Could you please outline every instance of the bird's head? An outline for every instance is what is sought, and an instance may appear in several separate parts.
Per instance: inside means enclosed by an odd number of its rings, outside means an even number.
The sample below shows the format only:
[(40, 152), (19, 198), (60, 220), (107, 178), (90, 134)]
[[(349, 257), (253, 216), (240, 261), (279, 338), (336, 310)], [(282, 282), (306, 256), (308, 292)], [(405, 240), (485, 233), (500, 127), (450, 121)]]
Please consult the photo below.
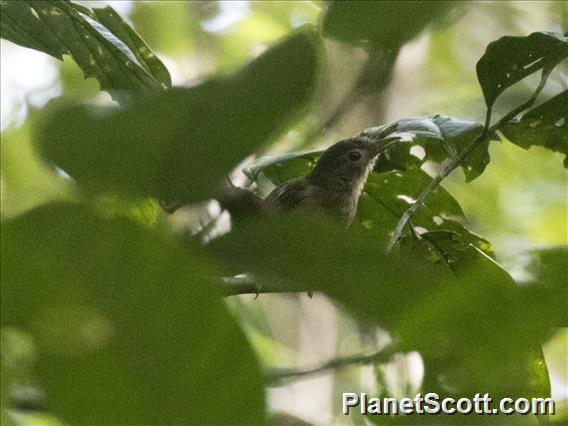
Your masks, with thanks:
[(390, 145), (401, 138), (394, 136), (376, 140), (363, 136), (348, 139), (338, 142), (323, 152), (316, 165), (310, 175), (310, 180), (316, 184), (325, 187), (334, 187), (347, 190), (351, 188), (358, 188), (364, 184), (368, 174), (372, 169), (377, 156), (382, 152)]

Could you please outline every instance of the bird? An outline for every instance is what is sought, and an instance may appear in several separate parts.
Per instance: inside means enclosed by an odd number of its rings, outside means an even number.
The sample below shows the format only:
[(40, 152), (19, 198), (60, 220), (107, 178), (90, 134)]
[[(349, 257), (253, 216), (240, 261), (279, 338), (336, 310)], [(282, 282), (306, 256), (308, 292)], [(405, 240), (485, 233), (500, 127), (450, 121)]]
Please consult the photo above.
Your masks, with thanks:
[(337, 142), (322, 153), (314, 168), (308, 175), (294, 179), (276, 187), (260, 204), (262, 209), (270, 213), (296, 209), (306, 210), (330, 215), (350, 225), (356, 214), (358, 202), (369, 174), (372, 170), (378, 157), (387, 147), (401, 139), (397, 135), (376, 140), (363, 136), (359, 136)]
[(274, 188), (264, 199), (249, 190), (234, 186), (229, 180), (216, 197), (220, 204), (236, 218), (258, 215), (278, 215), (292, 210), (309, 211), (334, 217), (349, 227), (356, 214), (358, 202), (369, 174), (372, 170), (379, 154), (392, 144), (400, 140), (400, 136), (393, 136), (377, 139), (366, 136), (357, 136), (337, 142), (323, 152), (309, 174), (288, 181)]
[[(356, 215), (358, 202), (369, 174), (372, 170), (379, 155), (387, 148), (402, 138), (398, 136), (385, 136), (384, 130), (379, 138), (363, 134), (337, 142), (324, 151), (309, 174), (293, 179), (274, 188), (264, 199), (248, 189), (234, 186), (229, 178), (214, 197), (224, 209), (228, 210), (234, 219), (259, 215), (267, 215), (272, 216), (293, 210), (309, 211), (328, 215), (336, 218), (349, 226)], [(162, 208), (171, 213), (184, 204), (161, 202)]]

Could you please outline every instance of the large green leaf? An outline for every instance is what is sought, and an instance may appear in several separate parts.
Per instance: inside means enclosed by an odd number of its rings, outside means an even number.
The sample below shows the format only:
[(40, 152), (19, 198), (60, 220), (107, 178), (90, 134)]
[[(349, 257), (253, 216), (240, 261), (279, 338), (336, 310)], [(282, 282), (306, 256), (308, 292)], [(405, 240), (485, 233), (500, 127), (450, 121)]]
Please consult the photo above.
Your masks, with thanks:
[(120, 109), (98, 108), (87, 106), (74, 106), (56, 109), (38, 131), (39, 143), (45, 157), (67, 172), (80, 183), (102, 190), (116, 191), (188, 202), (212, 196), (225, 174), (249, 153), (288, 126), (310, 99), (318, 74), (318, 39), (310, 28), (300, 30), (268, 50), (237, 73), (222, 78), (212, 79), (190, 89), (172, 89)]
[(532, 146), (542, 146), (565, 155), (564, 166), (568, 169), (568, 89), (541, 104), (535, 108), (524, 114), (520, 120), (510, 122), (501, 130), (506, 138), (517, 145), (527, 150)]
[(2, 37), (20, 45), (41, 51), (61, 60), (64, 54), (69, 54), (83, 71), (86, 78), (93, 77), (98, 80), (103, 90), (110, 91), (117, 100), (124, 99), (121, 92), (138, 93), (146, 93), (169, 87), (171, 83), (169, 72), (132, 28), (126, 23), (110, 8), (90, 10), (64, 0), (42, 1), (30, 1), (23, 0), (1, 2), (1, 27)]
[(424, 357), (442, 370), (435, 373), (448, 373), (444, 393), (463, 395), (483, 389), (496, 395), (518, 395), (547, 394), (546, 389), (531, 383), (532, 360), (548, 324), (536, 321), (537, 313), (527, 310), (514, 283), (505, 271), (478, 250), (466, 244), (459, 258), (450, 265), (444, 258), (432, 259), (424, 258), (415, 249), (403, 250), (398, 254), (385, 254), (383, 245), (369, 234), (345, 231), (342, 227), (328, 222), (322, 217), (290, 215), (267, 221), (258, 221), (242, 224), (229, 234), (213, 241), (208, 247), (231, 267), (237, 266), (253, 273), (267, 286), (287, 287), (292, 291), (309, 289), (323, 291), (348, 308), (357, 317), (380, 324), (396, 336), (401, 350), (419, 350)]
[(431, 22), (444, 16), (446, 12), (454, 6), (455, 2), (415, 1), (396, 2), (392, 1), (374, 2), (368, 1), (329, 1), (323, 20), (323, 28), (324, 34), (342, 41), (353, 43), (367, 43), (387, 49), (398, 48), (403, 44), (416, 36)]
[[(445, 285), (438, 288), (432, 299), (417, 301), (400, 327), (399, 333), (419, 347), (426, 366), (426, 374), (423, 385), (423, 389), (436, 389), (443, 393), (451, 393), (454, 388), (474, 394), (480, 385), (485, 388), (506, 390), (512, 395), (542, 397), (551, 395), (547, 368), (539, 343), (546, 339), (548, 328), (554, 323), (549, 319), (542, 321), (538, 303), (529, 303), (511, 278), (499, 265), (472, 246), (471, 242), (452, 232), (436, 231), (422, 234), (420, 239), (406, 238), (401, 243), (401, 249), (409, 256), (420, 256), (440, 266), (450, 267), (459, 285)], [(448, 352), (449, 347), (457, 349)], [(439, 376), (445, 377), (440, 383)]]
[(217, 289), (211, 280), (215, 273), (200, 255), (181, 250), (140, 226), (124, 219), (101, 219), (83, 207), (62, 204), (44, 206), (2, 225), (2, 325), (17, 327), (28, 332), (34, 337), (38, 352), (36, 371), (41, 388), (45, 391), (49, 409), (64, 421), (73, 424), (262, 424), (264, 408), (262, 380), (256, 360), (242, 333), (228, 312)]
[(529, 262), (527, 266), (529, 273), (528, 279), (523, 283), (522, 290), (527, 298), (527, 302), (538, 306), (543, 316), (547, 318), (554, 326), (568, 326), (568, 246), (558, 246), (531, 250), (523, 255), (528, 258)]
[(489, 44), (486, 51), (477, 64), (477, 74), (488, 108), (492, 106), (499, 95), (506, 89), (527, 76), (541, 69), (546, 73), (562, 60), (568, 56), (568, 38), (560, 33), (546, 32), (534, 32), (528, 36), (522, 37), (505, 36)]
[[(453, 261), (449, 264), (459, 282), (458, 286), (446, 286), (414, 308), (401, 328), (403, 335), (407, 333), (424, 345), (421, 351), (426, 357), (425, 364), (431, 366), (432, 373), (441, 373), (445, 375), (444, 387), (466, 389), (473, 394), (482, 388), (495, 390), (495, 394), (522, 397), (550, 397), (550, 386), (547, 369), (540, 345), (546, 338), (550, 322), (542, 319), (539, 311), (533, 304), (525, 304), (519, 289), (509, 275), (494, 261), (472, 246), (464, 245), (462, 250), (454, 250)], [(427, 329), (435, 329), (432, 336), (427, 337)], [(416, 323), (424, 325), (424, 329), (417, 328)], [(444, 348), (458, 348), (446, 352)], [(436, 334), (441, 338), (436, 344)]]

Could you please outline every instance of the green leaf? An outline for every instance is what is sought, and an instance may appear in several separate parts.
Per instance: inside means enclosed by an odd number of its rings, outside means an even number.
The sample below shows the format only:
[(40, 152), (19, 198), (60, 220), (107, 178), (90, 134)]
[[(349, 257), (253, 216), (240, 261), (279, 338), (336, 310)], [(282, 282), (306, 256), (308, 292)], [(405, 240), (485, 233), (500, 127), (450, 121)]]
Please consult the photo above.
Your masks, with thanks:
[[(421, 117), (402, 119), (396, 122), (395, 132), (407, 132), (414, 135), (411, 141), (398, 143), (390, 147), (385, 154), (392, 167), (401, 168), (409, 168), (418, 167), (426, 161), (432, 161), (441, 163), (448, 158), (456, 157), (474, 141), (483, 132), (483, 124), (472, 122), (442, 115), (435, 115), (428, 117)], [(481, 175), (490, 161), (487, 141), (476, 147), (465, 160), (462, 165), (467, 182), (471, 181)], [(380, 134), (394, 123), (390, 123), (382, 126), (364, 130), (361, 134), (372, 137)], [(425, 152), (419, 158), (410, 151), (416, 146), (420, 146)]]
[[(412, 169), (404, 171), (394, 171), (370, 174), (359, 204), (357, 217), (363, 228), (370, 232), (375, 236), (386, 243), (401, 216), (416, 199), (432, 179), (420, 169)], [(448, 231), (456, 234), (461, 238), (479, 248), (488, 254), (492, 255), (490, 243), (467, 228), (468, 224), (466, 217), (458, 202), (440, 185), (429, 196), (422, 206), (415, 214), (412, 219), (412, 223), (416, 230), (421, 234), (427, 231)]]
[(325, 35), (346, 42), (359, 44), (367, 43), (387, 49), (396, 49), (419, 34), (429, 23), (443, 17), (447, 11), (454, 7), (455, 3), (450, 1), (446, 2), (427, 1), (383, 2), (357, 1), (330, 1), (327, 5), (327, 9), (323, 18), (323, 30)]
[(21, 1), (1, 2), (1, 25), (2, 37), (17, 44), (44, 52), (61, 60), (64, 54), (69, 54), (83, 71), (86, 78), (93, 77), (98, 80), (103, 90), (107, 90), (118, 100), (125, 99), (123, 92), (146, 93), (169, 87), (171, 83), (168, 71), (135, 32), (109, 7), (94, 12), (64, 0), (44, 1)]
[[(428, 298), (415, 306), (401, 325), (401, 334), (407, 334), (418, 344), (432, 370), (445, 375), (445, 387), (450, 388), (466, 389), (468, 393), (476, 393), (478, 388), (493, 389), (494, 393), (527, 397), (535, 396), (544, 397), (550, 396), (550, 387), (546, 365), (539, 345), (546, 337), (546, 332), (549, 322), (543, 321), (534, 306), (526, 305), (517, 286), (509, 275), (498, 264), (474, 247), (463, 246), (459, 248), (454, 245), (454, 260), (450, 265), (459, 283), (457, 286), (449, 285), (441, 286)], [(427, 336), (427, 329), (432, 330), (432, 334)], [(462, 354), (456, 357), (456, 352)]]
[(464, 229), (458, 229), (454, 231), (450, 231), (446, 229), (430, 231), (420, 234), (420, 238), (426, 240), (430, 246), (434, 248), (446, 262), (450, 265), (457, 260), (456, 251), (462, 251), (468, 248), (470, 245), (475, 247), (487, 255), (495, 260), (495, 256), (490, 243), (486, 240), (470, 231), (464, 232)]
[[(393, 230), (401, 216), (416, 199), (424, 187), (432, 180), (426, 173), (419, 169), (412, 169), (405, 171), (392, 171), (380, 173), (372, 173), (369, 177), (364, 190), (364, 194), (360, 201), (358, 217), (363, 227), (371, 231), (383, 228), (388, 232), (375, 232), (376, 236), (382, 235), (386, 238)], [(444, 222), (465, 223), (465, 217), (461, 208), (455, 199), (441, 187), (437, 187), (426, 201), (424, 206), (413, 217), (413, 224), (427, 230), (444, 229)]]
[(149, 47), (133, 28), (126, 23), (110, 6), (103, 8), (92, 8), (93, 17), (101, 23), (123, 42), (125, 43), (138, 60), (139, 64), (145, 68), (154, 78), (161, 82), (167, 87), (171, 87), (171, 77), (168, 70), (158, 57), (153, 53)]
[[(368, 178), (358, 205), (357, 223), (366, 231), (375, 236), (378, 240), (386, 242), (401, 216), (431, 180), (430, 176), (420, 169), (412, 168), (408, 170), (393, 170), (371, 173)], [(445, 230), (458, 234), (460, 238), (474, 245), (493, 257), (490, 243), (486, 240), (467, 229), (467, 220), (459, 204), (443, 187), (439, 186), (430, 195), (423, 206), (414, 214), (412, 222), (421, 232)], [(275, 186), (295, 178), (307, 175), (314, 166), (321, 151), (287, 153), (283, 155), (262, 157), (243, 171), (253, 182), (267, 177)], [(432, 124), (432, 120), (417, 120), (418, 124), (412, 126), (419, 136), (416, 140), (424, 142), (425, 135), (433, 139), (445, 137), (439, 133), (441, 128)], [(431, 125), (430, 129), (426, 128), (420, 129), (417, 125)], [(382, 160), (379, 159), (378, 169), (382, 167)]]
[(323, 150), (313, 150), (307, 151), (294, 152), (278, 155), (263, 156), (258, 159), (251, 165), (242, 170), (251, 181), (256, 182), (262, 173), (264, 175), (277, 186), (294, 178), (308, 174), (314, 166), (317, 159)]
[(318, 40), (312, 29), (302, 29), (268, 50), (237, 73), (222, 78), (212, 79), (192, 88), (169, 90), (119, 109), (74, 106), (56, 109), (38, 131), (38, 142), (45, 157), (67, 172), (80, 183), (97, 189), (149, 196), (186, 202), (195, 201), (212, 196), (225, 175), (248, 154), (286, 128), (311, 98), (318, 74)]
[[(402, 119), (396, 122), (363, 130), (360, 135), (375, 138), (385, 136), (385, 129), (390, 129), (389, 132), (408, 133), (404, 140), (391, 146), (384, 154), (380, 156), (375, 167), (376, 171), (385, 171), (418, 168), (426, 161), (441, 163), (447, 159), (458, 155), (472, 143), (483, 131), (483, 125), (477, 123), (441, 115)], [(277, 185), (298, 176), (307, 174), (315, 164), (316, 159), (323, 150), (314, 150), (289, 153), (282, 155), (261, 157), (243, 171), (251, 180), (256, 181), (262, 173)], [(481, 175), (490, 161), (488, 150), (489, 140), (474, 149), (462, 164), (467, 183)], [(423, 154), (419, 155), (413, 152), (413, 147), (418, 147), (423, 149)], [(286, 161), (286, 167), (281, 166)]]
[(528, 36), (522, 37), (505, 36), (489, 44), (486, 51), (477, 64), (477, 76), (484, 95), (487, 107), (491, 108), (498, 96), (507, 88), (538, 70), (542, 69), (543, 73), (547, 73), (557, 64), (568, 56), (568, 38), (560, 33), (546, 32), (534, 32)]
[[(386, 277), (394, 277), (399, 271), (401, 280), (418, 271), (411, 266), (400, 271), (401, 264), (396, 257), (392, 255), (392, 262), (384, 262), (384, 247), (379, 241), (366, 234), (346, 231), (341, 224), (333, 222), (326, 216), (295, 214), (289, 214), (266, 220), (246, 221), (229, 234), (212, 241), (207, 247), (222, 259), (242, 269), (251, 268), (251, 272), (258, 273), (265, 277), (284, 278), (284, 283), (278, 283), (289, 286), (291, 291), (309, 288), (316, 290), (332, 289), (336, 287), (338, 291), (350, 282), (362, 287), (367, 285), (379, 291), (388, 288), (390, 282), (377, 283), (375, 273), (384, 268)], [(385, 317), (395, 313), (394, 305), (385, 309)], [(260, 249), (261, 239), (265, 239), (265, 250)], [(236, 259), (236, 254), (243, 249), (241, 260)]]
[(564, 160), (564, 167), (568, 168), (568, 90), (555, 96), (524, 114), (520, 120), (510, 122), (501, 130), (505, 137), (515, 144), (525, 149), (529, 149), (532, 146), (542, 146), (553, 151), (563, 153), (566, 157)]
[(529, 263), (527, 269), (529, 272), (529, 278), (523, 282), (522, 290), (527, 299), (527, 303), (537, 306), (543, 316), (547, 318), (552, 325), (565, 327), (568, 326), (568, 281), (566, 278), (568, 275), (568, 246), (557, 246), (548, 248), (536, 249), (524, 254), (528, 257)]
[(35, 340), (38, 356), (35, 372), (50, 411), (68, 424), (162, 424), (166, 423), (225, 424), (263, 424), (264, 400), (263, 382), (256, 359), (238, 326), (227, 311), (220, 293), (210, 278), (216, 274), (197, 251), (185, 251), (127, 219), (101, 219), (82, 206), (60, 204), (45, 206), (2, 224), (2, 325), (15, 327), (30, 333)]
[(495, 395), (520, 394), (547, 394), (546, 390), (532, 387), (530, 376), (533, 367), (534, 353), (543, 336), (542, 330), (547, 326), (536, 320), (536, 312), (526, 310), (515, 284), (505, 271), (475, 248), (467, 245), (459, 259), (450, 266), (441, 258), (435, 261), (421, 256), (415, 251), (403, 251), (399, 254), (385, 254), (383, 245), (368, 234), (347, 231), (323, 217), (311, 216), (285, 215), (272, 220), (244, 223), (229, 234), (211, 242), (208, 247), (230, 267), (239, 267), (252, 273), (268, 287), (272, 285), (287, 286), (292, 291), (311, 289), (324, 292), (346, 307), (358, 318), (380, 324), (397, 337), (400, 348), (405, 351), (418, 350), (430, 362), (441, 368), (436, 374), (449, 373), (444, 393), (462, 395), (482, 389)]
[[(528, 303), (512, 279), (500, 266), (458, 235), (444, 231), (423, 233), (420, 240), (403, 239), (401, 247), (410, 256), (416, 256), (419, 252), (430, 254), (424, 257), (437, 264), (444, 264), (451, 268), (459, 282), (458, 286), (451, 285), (439, 288), (435, 301), (426, 300), (422, 307), (419, 302), (406, 320), (408, 324), (401, 326), (401, 335), (408, 333), (412, 341), (419, 345), (428, 370), (423, 385), (425, 389), (437, 389), (445, 393), (452, 389), (466, 389), (470, 392), (475, 392), (475, 385), (495, 389), (503, 386), (502, 381), (507, 381), (508, 391), (516, 395), (550, 396), (550, 387), (546, 365), (539, 343), (545, 340), (551, 322), (539, 320), (541, 315), (534, 303)], [(439, 348), (451, 347), (459, 351), (470, 346), (464, 339), (474, 339), (476, 347), (462, 357)], [(416, 325), (417, 320), (433, 328), (428, 338)], [(444, 383), (439, 383), (438, 374), (444, 375)]]

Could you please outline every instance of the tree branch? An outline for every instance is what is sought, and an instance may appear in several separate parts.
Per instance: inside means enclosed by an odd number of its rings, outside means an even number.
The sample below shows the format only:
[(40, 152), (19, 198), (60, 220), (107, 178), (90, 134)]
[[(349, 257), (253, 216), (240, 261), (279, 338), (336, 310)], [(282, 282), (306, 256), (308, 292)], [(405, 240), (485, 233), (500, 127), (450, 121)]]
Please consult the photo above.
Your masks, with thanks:
[[(251, 294), (258, 295), (262, 293), (277, 293), (298, 292), (298, 290), (293, 290), (286, 288), (276, 288), (273, 286), (264, 286), (253, 278), (247, 275), (235, 277), (222, 277), (219, 286), (223, 292), (225, 297), (237, 295)], [(311, 290), (306, 289), (307, 292)]]
[(404, 212), (395, 228), (387, 246), (387, 252), (391, 251), (394, 246), (401, 236), (404, 228), (413, 215), (423, 204), (426, 199), (449, 174), (462, 163), (475, 148), (480, 144), (484, 142), (496, 131), (520, 113), (531, 107), (534, 103), (544, 87), (547, 79), (552, 69), (543, 71), (542, 76), (539, 84), (532, 96), (523, 103), (506, 114), (496, 123), (490, 127), (492, 109), (491, 105), (487, 110), (484, 128), (481, 134), (465, 149), (460, 154), (454, 158), (450, 158), (443, 166), (441, 172), (427, 185), (414, 203)]
[(268, 369), (265, 374), (267, 386), (277, 386), (282, 385), (284, 381), (291, 379), (304, 379), (316, 375), (325, 373), (331, 370), (341, 369), (350, 366), (368, 364), (376, 362), (386, 362), (390, 361), (395, 352), (392, 348), (387, 348), (370, 354), (361, 354), (343, 358), (334, 359), (316, 367), (300, 369), (292, 369), (282, 368)]

